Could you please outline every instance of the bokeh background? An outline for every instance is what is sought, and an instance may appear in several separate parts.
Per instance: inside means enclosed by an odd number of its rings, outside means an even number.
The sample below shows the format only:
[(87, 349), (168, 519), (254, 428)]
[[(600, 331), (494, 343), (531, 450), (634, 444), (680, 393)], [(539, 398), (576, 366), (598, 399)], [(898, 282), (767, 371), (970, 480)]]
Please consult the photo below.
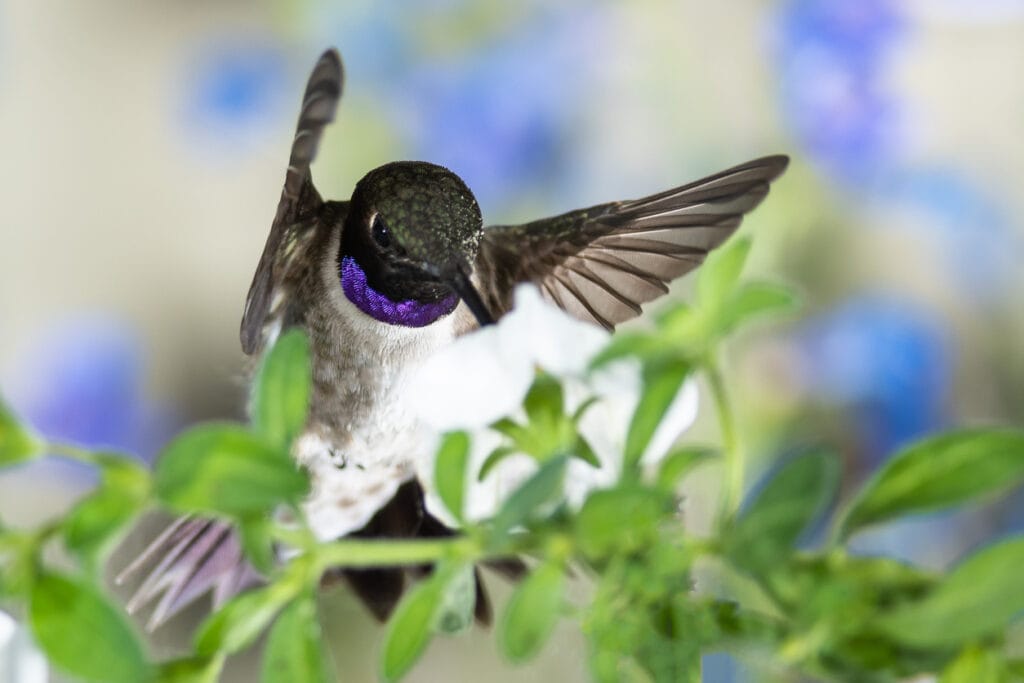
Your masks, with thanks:
[[(957, 425), (1022, 422), (1024, 415), (1024, 277), (1018, 261), (1024, 252), (1024, 0), (788, 0), (585, 2), (430, 0), (414, 3), (379, 1), (0, 0), (0, 392), (48, 436), (125, 449), (149, 460), (176, 429), (198, 419), (241, 416), (244, 397), (237, 327), (247, 289), (275, 209), (304, 81), (318, 53), (338, 45), (349, 75), (337, 125), (329, 129), (313, 174), (324, 195), (344, 199), (362, 173), (393, 158), (422, 159), (447, 165), (468, 181), (490, 223), (518, 221), (671, 187), (765, 153), (787, 152), (794, 164), (744, 229), (756, 236), (751, 272), (787, 280), (804, 294), (802, 314), (749, 332), (730, 347), (730, 373), (747, 447), (761, 465), (808, 445), (827, 444), (842, 453), (850, 487), (912, 438)], [(1024, 496), (980, 508), (888, 526), (859, 539), (861, 549), (942, 567), (973, 547), (1024, 525)], [(487, 633), (435, 644), (410, 680), (585, 681), (582, 639), (567, 625), (534, 665), (510, 671), (501, 662)], [(12, 522), (37, 520), (66, 508), (91, 485), (87, 474), (74, 466), (45, 462), (0, 475), (0, 516)], [(378, 629), (342, 591), (327, 596), (328, 629), (344, 681), (372, 680)], [(707, 681), (758, 680), (757, 675), (725, 656), (707, 658)], [(691, 492), (688, 509), (698, 524), (715, 487), (711, 473)], [(156, 636), (158, 651), (172, 653), (191, 624), (186, 619)], [(694, 438), (715, 439), (714, 418), (706, 401)], [(256, 659), (245, 656), (231, 668), (235, 680), (252, 680)], [(693, 284), (683, 281), (673, 291), (684, 298)]]

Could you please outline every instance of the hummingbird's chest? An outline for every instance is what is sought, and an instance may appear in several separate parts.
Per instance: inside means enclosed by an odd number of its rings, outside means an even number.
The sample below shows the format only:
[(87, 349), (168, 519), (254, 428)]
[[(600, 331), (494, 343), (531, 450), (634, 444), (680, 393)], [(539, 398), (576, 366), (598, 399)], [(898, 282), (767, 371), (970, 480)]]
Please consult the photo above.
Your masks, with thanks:
[(417, 418), (405, 387), (412, 375), (432, 352), (454, 340), (458, 318), (452, 313), (427, 326), (415, 328), (383, 323), (361, 311), (346, 297), (331, 269), (322, 268), (315, 286), (301, 293), (299, 299), (307, 304), (302, 319), (311, 343), (313, 383), (307, 428), (296, 444), (294, 456), (311, 473), (313, 489), (304, 507), (313, 530), (321, 538), (335, 538), (360, 528), (392, 497), (399, 486), (415, 474), (415, 462), (430, 455), (434, 440)]
[(311, 322), (311, 333), (324, 341), (313, 348), (328, 349), (327, 353), (313, 352), (313, 391), (308, 428), (330, 445), (332, 462), (339, 467), (368, 467), (411, 460), (431, 444), (424, 443), (424, 433), (409, 402), (406, 386), (411, 376), (431, 353), (455, 339), (451, 321), (443, 319), (423, 328), (410, 328), (382, 323), (371, 318), (342, 298), (337, 304), (344, 314), (335, 319)]

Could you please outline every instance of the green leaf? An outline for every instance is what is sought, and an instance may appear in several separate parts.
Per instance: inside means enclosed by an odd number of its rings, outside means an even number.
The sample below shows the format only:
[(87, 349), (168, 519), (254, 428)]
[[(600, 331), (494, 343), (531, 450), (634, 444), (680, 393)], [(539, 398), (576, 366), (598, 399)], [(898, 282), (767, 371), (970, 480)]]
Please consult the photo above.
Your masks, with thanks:
[(156, 678), (157, 683), (217, 683), (224, 661), (223, 656), (203, 657), (191, 656), (160, 663)]
[(565, 589), (565, 573), (562, 567), (554, 563), (548, 563), (537, 568), (521, 583), (510, 598), (499, 627), (498, 642), (505, 657), (512, 663), (519, 663), (529, 660), (542, 648), (554, 629), (562, 609)]
[(263, 656), (261, 682), (266, 683), (327, 683), (333, 680), (332, 670), (324, 644), (314, 596), (308, 596), (295, 601), (282, 612), (271, 630)]
[(502, 418), (490, 425), (491, 429), (507, 437), (515, 442), (521, 441), (528, 436), (528, 429), (522, 425), (519, 424), (510, 418)]
[(589, 442), (581, 435), (577, 435), (575, 447), (572, 450), (572, 455), (595, 468), (601, 469), (602, 464)]
[(744, 507), (740, 515), (733, 525), (727, 540), (728, 554), (736, 565), (744, 569), (755, 570), (768, 568), (791, 551), (798, 538), (809, 524), (831, 501), (838, 483), (839, 468), (835, 459), (826, 453), (811, 452), (791, 459), (778, 470)]
[(102, 483), (111, 488), (121, 491), (126, 495), (136, 499), (144, 499), (149, 495), (152, 485), (150, 471), (145, 465), (130, 455), (112, 452), (98, 452), (93, 455), (93, 461), (100, 469)]
[(122, 612), (94, 587), (77, 579), (52, 573), (39, 576), (32, 587), (29, 611), (31, 627), (35, 639), (52, 663), (78, 680), (108, 683), (134, 683), (150, 680), (154, 673), (146, 658), (142, 645), (133, 628)]
[(623, 484), (616, 488), (595, 491), (589, 495), (575, 520), (575, 538), (582, 552), (593, 559), (615, 552), (627, 554), (644, 547), (655, 537), (658, 525), (669, 508), (671, 499), (662, 491), (631, 484)]
[(76, 504), (61, 523), (64, 542), (67, 548), (79, 556), (83, 563), (92, 570), (97, 570), (105, 555), (144, 507), (150, 488), (149, 473), (143, 466), (125, 456), (101, 453), (96, 455), (96, 461), (101, 468), (101, 482), (96, 491)]
[(276, 558), (271, 530), (272, 524), (269, 516), (257, 514), (243, 518), (237, 526), (242, 547), (246, 557), (255, 569), (264, 576), (270, 576), (276, 566)]
[(450, 635), (461, 633), (467, 630), (473, 624), (476, 602), (477, 577), (473, 565), (469, 563), (453, 564), (450, 570), (446, 566), (444, 571), (451, 572), (445, 578), (441, 604), (435, 626), (436, 631)]
[(0, 467), (8, 466), (30, 460), (43, 455), (46, 443), (25, 426), (18, 422), (5, 403), (0, 398)]
[(674, 491), (684, 477), (696, 467), (719, 456), (719, 452), (713, 448), (705, 446), (682, 446), (672, 451), (662, 460), (657, 473), (656, 483), (659, 488), (669, 491)]
[(691, 371), (691, 367), (688, 363), (677, 361), (645, 368), (643, 382), (643, 392), (631, 420), (626, 439), (624, 459), (624, 471), (629, 471), (639, 462), (658, 427)]
[(968, 558), (959, 565), (929, 594), (921, 600), (903, 605), (879, 620), (879, 626), (895, 640), (918, 647), (954, 646), (967, 641), (1002, 632), (1013, 617), (1024, 609), (1024, 592), (1021, 588), (1021, 568), (1024, 564), (1024, 537), (1016, 537), (1010, 540), (990, 546)]
[(274, 345), (265, 355), (254, 384), (253, 395), (252, 416), (254, 427), (273, 444), (287, 449), (295, 437), (301, 432), (306, 420), (312, 383), (309, 344), (304, 331), (294, 327), (280, 336)]
[(115, 489), (103, 487), (74, 506), (61, 523), (65, 546), (80, 557), (86, 565), (94, 567), (142, 508), (143, 501), (122, 494)]
[(503, 504), (493, 519), (493, 540), (501, 540), (515, 527), (526, 522), (539, 508), (552, 501), (561, 494), (565, 471), (568, 460), (567, 456), (558, 456), (543, 463), (535, 473), (515, 490)]
[(942, 673), (939, 683), (1002, 683), (1009, 680), (1001, 659), (997, 653), (975, 646), (968, 646)]
[(24, 532), (10, 530), (0, 534), (0, 598), (13, 597), (27, 600), (39, 566), (38, 558), (40, 538), (38, 533)]
[(649, 358), (674, 358), (691, 359), (702, 354), (709, 341), (711, 323), (719, 308), (719, 302), (708, 302), (697, 308), (690, 307), (683, 304), (676, 304), (659, 317), (658, 323), (661, 351), (656, 354), (650, 354)]
[(507, 457), (519, 452), (516, 448), (507, 445), (503, 445), (495, 448), (485, 459), (477, 476), (477, 481), (482, 481), (491, 471), (491, 470)]
[(560, 419), (563, 415), (564, 409), (564, 399), (562, 387), (558, 379), (547, 373), (539, 372), (523, 401), (523, 405), (530, 422), (549, 422)]
[(463, 520), (465, 490), (468, 483), (467, 479), (470, 453), (470, 438), (465, 432), (459, 431), (445, 434), (437, 454), (435, 464), (435, 484), (438, 495), (450, 513), (458, 520)]
[(844, 538), (861, 528), (910, 514), (932, 511), (960, 504), (974, 498), (991, 495), (1024, 483), (1024, 432), (992, 429), (958, 431), (927, 439), (912, 445), (889, 460), (863, 488), (851, 504), (839, 528), (840, 537)]
[(156, 466), (155, 485), (158, 498), (167, 505), (181, 511), (232, 515), (240, 517), (256, 513), (268, 513), (277, 503), (299, 501), (308, 491), (307, 475), (297, 467), (284, 449), (272, 446), (262, 439), (237, 425), (226, 423), (208, 423), (194, 428), (175, 439), (162, 454)]
[(596, 396), (590, 396), (575, 409), (570, 419), (573, 425), (578, 425), (588, 410), (600, 401), (600, 398)]
[(717, 320), (716, 329), (717, 334), (724, 335), (753, 317), (769, 314), (778, 314), (791, 311), (798, 307), (800, 301), (789, 288), (778, 284), (758, 282), (743, 284), (725, 302)]
[(619, 332), (612, 336), (608, 344), (590, 361), (589, 366), (592, 371), (624, 358), (644, 358), (665, 353), (664, 345), (659, 337), (650, 333), (642, 332)]
[(448, 576), (442, 567), (438, 567), (430, 578), (422, 582), (407, 593), (388, 623), (384, 638), (382, 654), (382, 677), (388, 681), (397, 681), (408, 672), (420, 657), (431, 639), (442, 608)]
[(279, 582), (245, 592), (232, 599), (206, 618), (196, 633), (194, 646), (197, 654), (207, 656), (218, 654), (233, 654), (250, 646), (284, 605), (293, 598), (298, 588), (290, 582)]
[(734, 237), (708, 255), (698, 273), (697, 288), (697, 297), (702, 307), (715, 306), (726, 299), (735, 287), (742, 271), (751, 247), (751, 239), (743, 237)]

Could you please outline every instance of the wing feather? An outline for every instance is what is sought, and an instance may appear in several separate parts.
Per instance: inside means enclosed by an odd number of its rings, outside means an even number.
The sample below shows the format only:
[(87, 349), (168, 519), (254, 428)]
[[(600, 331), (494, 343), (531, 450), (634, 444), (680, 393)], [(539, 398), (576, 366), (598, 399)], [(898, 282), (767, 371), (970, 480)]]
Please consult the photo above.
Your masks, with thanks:
[(636, 200), (604, 204), (521, 225), (491, 227), (485, 232), (477, 262), (477, 277), (490, 310), (498, 316), (511, 308), (511, 293), (515, 283), (531, 281), (538, 284), (544, 296), (573, 315), (610, 328), (641, 313), (641, 305), (668, 292), (668, 283), (700, 265), (707, 253), (725, 241), (738, 228), (744, 215), (756, 207), (767, 195), (770, 183), (786, 169), (788, 157), (771, 155), (726, 170), (692, 183)]
[(310, 175), (310, 165), (314, 158), (324, 129), (333, 119), (343, 89), (344, 73), (339, 53), (333, 49), (325, 52), (316, 63), (307, 83), (281, 195), (273, 223), (247, 297), (240, 329), (240, 337), (243, 350), (249, 356), (259, 351), (265, 343), (265, 331), (280, 314), (288, 299), (285, 282), (294, 265), (298, 263), (316, 224), (315, 215), (323, 202), (313, 185)]

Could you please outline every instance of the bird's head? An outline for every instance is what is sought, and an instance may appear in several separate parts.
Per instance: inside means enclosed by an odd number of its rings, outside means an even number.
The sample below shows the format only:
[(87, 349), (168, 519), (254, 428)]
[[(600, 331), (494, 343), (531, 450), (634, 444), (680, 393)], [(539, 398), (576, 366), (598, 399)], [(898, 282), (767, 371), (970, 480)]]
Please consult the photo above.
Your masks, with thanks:
[(442, 167), (424, 162), (394, 162), (375, 169), (361, 179), (355, 188), (343, 226), (338, 258), (339, 273), (346, 296), (364, 311), (386, 322), (414, 326), (424, 325), (453, 310), (461, 298), (482, 325), (494, 322), (469, 279), (479, 248), (483, 229), (480, 209), (471, 191), (457, 175)]

